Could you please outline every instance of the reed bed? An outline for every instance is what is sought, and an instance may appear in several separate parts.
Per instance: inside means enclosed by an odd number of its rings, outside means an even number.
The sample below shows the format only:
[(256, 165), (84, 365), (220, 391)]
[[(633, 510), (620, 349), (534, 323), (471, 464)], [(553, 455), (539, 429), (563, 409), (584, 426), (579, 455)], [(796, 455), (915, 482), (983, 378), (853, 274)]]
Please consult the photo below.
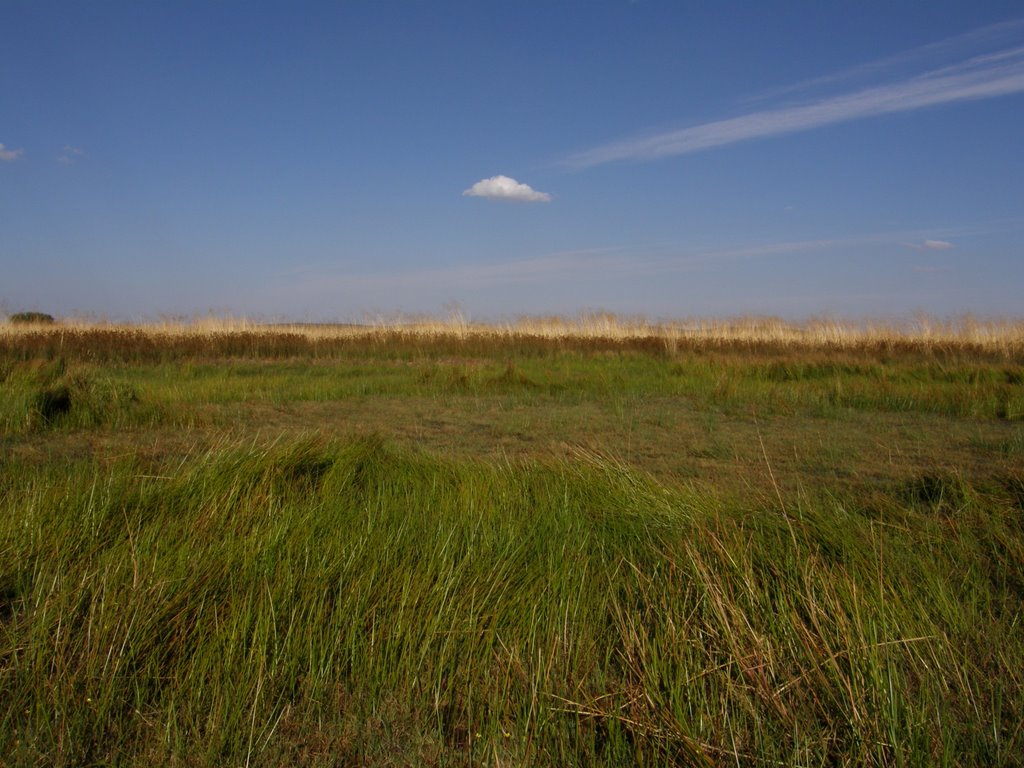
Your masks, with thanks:
[(1024, 319), (979, 320), (968, 315), (944, 320), (921, 316), (905, 322), (810, 320), (797, 324), (776, 318), (701, 319), (653, 322), (646, 319), (599, 313), (567, 317), (525, 317), (506, 322), (473, 323), (458, 315), (444, 320), (416, 318), (376, 318), (363, 323), (327, 324), (261, 323), (242, 318), (201, 318), (189, 321), (168, 321), (128, 324), (69, 319), (56, 324), (0, 323), (0, 354), (24, 357), (92, 354), (99, 359), (115, 359), (119, 351), (146, 359), (170, 355), (251, 356), (325, 355), (389, 347), (395, 352), (501, 350), (526, 353), (556, 350), (652, 352), (670, 356), (693, 351), (740, 351), (769, 354), (800, 352), (839, 352), (869, 354), (903, 353), (980, 355), (990, 359), (1020, 360), (1024, 355)]

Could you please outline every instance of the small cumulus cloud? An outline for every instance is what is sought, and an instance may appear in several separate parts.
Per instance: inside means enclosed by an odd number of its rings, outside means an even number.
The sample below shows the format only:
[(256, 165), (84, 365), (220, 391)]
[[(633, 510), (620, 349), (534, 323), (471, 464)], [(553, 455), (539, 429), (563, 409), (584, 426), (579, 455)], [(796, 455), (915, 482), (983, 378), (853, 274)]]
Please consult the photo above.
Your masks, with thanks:
[(74, 147), (70, 145), (65, 145), (61, 154), (56, 157), (57, 161), (65, 165), (71, 165), (85, 153), (81, 148)]
[(937, 250), (949, 250), (955, 248), (954, 244), (947, 241), (939, 240), (927, 239), (920, 242), (915, 242), (905, 243), (904, 245), (909, 248), (920, 251)]
[(503, 175), (498, 175), (477, 182), (463, 192), (464, 196), (481, 197), (496, 200), (527, 202), (551, 202), (551, 195), (543, 192), (536, 191), (528, 185)]
[(13, 161), (24, 155), (24, 149), (8, 149), (4, 144), (0, 143), (0, 161)]

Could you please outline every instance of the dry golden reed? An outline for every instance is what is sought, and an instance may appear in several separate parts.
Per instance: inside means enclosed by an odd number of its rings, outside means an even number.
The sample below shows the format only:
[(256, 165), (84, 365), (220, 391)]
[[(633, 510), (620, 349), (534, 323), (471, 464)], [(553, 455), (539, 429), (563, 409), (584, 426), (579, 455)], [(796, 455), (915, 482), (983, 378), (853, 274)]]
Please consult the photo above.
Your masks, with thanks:
[(980, 319), (967, 315), (943, 319), (922, 315), (901, 321), (814, 318), (797, 323), (774, 317), (701, 318), (651, 321), (644, 317), (598, 312), (567, 316), (523, 316), (510, 321), (472, 322), (457, 312), (446, 318), (396, 316), (371, 318), (361, 323), (314, 323), (262, 322), (237, 317), (210, 317), (126, 323), (69, 318), (52, 325), (0, 323), (0, 346), (9, 351), (40, 346), (60, 352), (64, 347), (83, 348), (86, 344), (132, 346), (140, 350), (163, 346), (200, 349), (205, 345), (210, 353), (236, 354), (243, 347), (259, 348), (273, 356), (329, 347), (422, 345), (429, 347), (457, 345), (547, 349), (623, 349), (673, 354), (696, 349), (705, 350), (883, 352), (888, 351), (963, 352), (1010, 359), (1024, 355), (1024, 318)]

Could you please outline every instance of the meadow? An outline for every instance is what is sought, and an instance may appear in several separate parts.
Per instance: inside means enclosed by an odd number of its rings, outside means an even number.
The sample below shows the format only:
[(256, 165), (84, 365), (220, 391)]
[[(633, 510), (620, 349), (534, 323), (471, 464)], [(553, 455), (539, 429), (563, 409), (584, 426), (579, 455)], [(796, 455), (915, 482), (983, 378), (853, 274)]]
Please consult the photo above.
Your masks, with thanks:
[(752, 319), (666, 323), (593, 315), (477, 325), (458, 317), (346, 326), (274, 325), (220, 320), (140, 325), (65, 322), (0, 324), (0, 765), (310, 766), (1021, 765), (1024, 745), (1024, 323), (918, 318), (907, 324)]

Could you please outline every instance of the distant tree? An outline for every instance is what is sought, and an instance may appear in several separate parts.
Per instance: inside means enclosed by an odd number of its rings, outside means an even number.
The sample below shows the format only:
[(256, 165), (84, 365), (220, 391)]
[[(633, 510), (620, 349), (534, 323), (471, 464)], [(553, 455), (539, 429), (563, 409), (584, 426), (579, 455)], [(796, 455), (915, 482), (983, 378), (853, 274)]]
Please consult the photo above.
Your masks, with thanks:
[(9, 316), (9, 322), (16, 324), (54, 324), (56, 321), (52, 315), (40, 312), (28, 311), (30, 312), (20, 312), (14, 313)]

